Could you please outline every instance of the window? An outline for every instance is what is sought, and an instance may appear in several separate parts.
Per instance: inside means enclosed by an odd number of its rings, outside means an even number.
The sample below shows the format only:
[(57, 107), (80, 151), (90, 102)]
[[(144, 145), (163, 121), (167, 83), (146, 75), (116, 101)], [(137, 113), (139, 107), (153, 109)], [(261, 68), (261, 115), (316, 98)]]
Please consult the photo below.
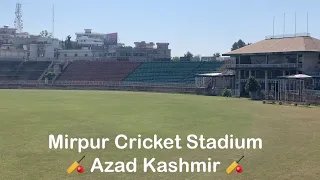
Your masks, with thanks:
[(75, 57), (79, 56), (77, 55), (79, 54), (74, 54)]
[(64, 56), (67, 57), (67, 54), (65, 52)]
[(85, 54), (85, 57), (89, 56), (87, 55), (89, 54)]
[(302, 63), (302, 57), (304, 57), (300, 54), (299, 56), (298, 54), (298, 63)]

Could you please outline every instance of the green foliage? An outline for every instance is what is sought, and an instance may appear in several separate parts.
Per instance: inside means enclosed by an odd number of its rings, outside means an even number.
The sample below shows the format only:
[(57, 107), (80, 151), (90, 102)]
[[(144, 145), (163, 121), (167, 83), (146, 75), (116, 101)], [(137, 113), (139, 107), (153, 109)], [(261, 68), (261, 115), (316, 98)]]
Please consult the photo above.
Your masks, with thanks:
[(180, 58), (176, 56), (177, 57), (173, 57), (172, 60), (173, 61), (180, 61)]
[(193, 54), (192, 53), (188, 51), (185, 55), (184, 53), (184, 57), (191, 58), (189, 59), (193, 58)]
[(192, 59), (194, 61), (200, 61), (201, 60), (201, 56), (198, 54), (199, 55), (195, 55)]
[(45, 78), (49, 79), (47, 80), (52, 80), (54, 78), (55, 74), (56, 73), (51, 72), (47, 72), (45, 75)]
[(215, 57), (216, 58), (221, 56), (219, 52), (218, 52), (214, 54), (213, 53), (213, 57)]
[(41, 37), (52, 38), (52, 34), (47, 31), (48, 30), (44, 30), (40, 32), (40, 35)]
[(222, 92), (222, 96), (227, 97), (231, 97), (232, 96), (232, 92), (231, 89), (224, 88)]
[(68, 49), (72, 49), (72, 47), (71, 36), (69, 36), (71, 35), (67, 36), (65, 43), (65, 48)]
[(245, 88), (246, 92), (251, 93), (255, 93), (259, 91), (261, 87), (259, 82), (253, 77), (250, 77), (245, 86)]
[(243, 40), (239, 39), (236, 43), (235, 41), (234, 44), (233, 44), (231, 49), (232, 51), (238, 49), (239, 49), (247, 45)]

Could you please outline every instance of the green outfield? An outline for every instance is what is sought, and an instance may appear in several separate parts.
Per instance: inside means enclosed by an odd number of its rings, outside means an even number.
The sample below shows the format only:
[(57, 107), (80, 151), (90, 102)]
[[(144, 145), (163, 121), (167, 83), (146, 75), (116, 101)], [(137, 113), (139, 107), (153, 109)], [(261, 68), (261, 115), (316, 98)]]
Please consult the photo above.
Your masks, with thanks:
[[(205, 180), (224, 179), (263, 180), (276, 179), (317, 180), (320, 176), (320, 109), (316, 107), (298, 107), (263, 104), (257, 101), (251, 101), (244, 99), (175, 94), (129, 92), (97, 91), (6, 90), (0, 90), (0, 179), (13, 180), (45, 180), (49, 179), (56, 180), (86, 179), (91, 180), (104, 179), (127, 180), (189, 180), (194, 179)], [(232, 134), (236, 137), (245, 137), (260, 138), (264, 141), (262, 150), (200, 150), (177, 149), (169, 150), (117, 150), (112, 142), (104, 149), (96, 150), (88, 149), (78, 154), (76, 149), (60, 150), (49, 149), (49, 142), (48, 138), (50, 134), (67, 134), (71, 137), (88, 138), (98, 138), (109, 137), (112, 141), (119, 133), (135, 138), (139, 134), (144, 137), (151, 137), (155, 134), (162, 137), (173, 137), (178, 134), (183, 138), (190, 134), (203, 135), (207, 137), (222, 137), (227, 134)], [(154, 158), (158, 161), (175, 161), (181, 158), (187, 161), (206, 161), (209, 157), (215, 161), (221, 161), (216, 173), (143, 173), (140, 168), (143, 158)], [(138, 173), (113, 173), (89, 172), (93, 162), (96, 157), (104, 161), (130, 161), (136, 157), (138, 162)], [(229, 175), (225, 173), (226, 168), (235, 160), (239, 159), (242, 155), (246, 156), (240, 163), (244, 170), (241, 174), (235, 172)], [(85, 168), (84, 173), (67, 174), (68, 166), (86, 154), (86, 157), (80, 164)], [(181, 144), (185, 145), (187, 140), (183, 139)]]

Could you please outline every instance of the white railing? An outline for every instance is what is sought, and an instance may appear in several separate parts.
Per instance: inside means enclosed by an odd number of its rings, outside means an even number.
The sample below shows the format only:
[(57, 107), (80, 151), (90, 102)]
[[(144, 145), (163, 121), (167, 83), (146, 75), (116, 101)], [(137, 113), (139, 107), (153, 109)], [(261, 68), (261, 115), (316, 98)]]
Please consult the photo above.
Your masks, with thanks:
[[(89, 86), (128, 86), (153, 87), (170, 87), (189, 88), (194, 88), (195, 84), (175, 83), (152, 83), (132, 82), (116, 82), (98, 81), (57, 81), (52, 85), (70, 85)], [(12, 84), (19, 85), (29, 85), (27, 84), (34, 85), (39, 84), (43, 84), (45, 83), (41, 81), (39, 82), (36, 80), (0, 80), (0, 84), (9, 84), (14, 85)]]
[(19, 85), (28, 84), (32, 85), (39, 84), (38, 80), (0, 80), (0, 84), (15, 84)]
[(191, 88), (195, 87), (195, 84), (174, 83), (151, 83), (133, 82), (116, 82), (98, 81), (57, 81), (53, 83), (56, 85), (87, 85), (106, 86), (143, 86), (162, 87), (182, 87)]
[(320, 72), (309, 72), (311, 73), (306, 73), (307, 75), (314, 76), (320, 76)]
[(301, 68), (302, 66), (301, 64), (291, 63), (286, 63), (284, 64), (225, 64), (226, 68)]
[[(272, 83), (279, 82), (279, 79), (267, 79), (267, 82)], [(259, 78), (261, 79), (256, 78), (257, 81), (261, 83), (264, 83), (265, 81), (265, 79), (263, 78)], [(241, 79), (241, 82), (246, 82), (249, 80), (247, 79)]]
[(265, 38), (266, 40), (271, 39), (276, 39), (289, 38), (298, 37), (302, 37), (311, 36), (311, 34), (309, 33), (298, 33), (294, 34), (288, 34), (276, 35), (266, 36)]
[(317, 95), (319, 96), (320, 94), (320, 90), (311, 90), (305, 89), (307, 90), (304, 90), (306, 94)]

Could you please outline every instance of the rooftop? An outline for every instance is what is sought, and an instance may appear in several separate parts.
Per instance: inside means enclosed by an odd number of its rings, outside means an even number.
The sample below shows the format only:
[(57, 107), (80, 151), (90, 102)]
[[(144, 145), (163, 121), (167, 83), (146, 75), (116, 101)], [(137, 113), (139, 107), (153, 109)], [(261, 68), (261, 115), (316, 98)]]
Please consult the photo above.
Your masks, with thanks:
[(0, 27), (2, 29), (17, 30), (14, 28), (9, 27), (11, 26), (6, 25), (2, 26), (4, 27)]
[(282, 36), (272, 36), (266, 37), (266, 39), (255, 43), (227, 53), (223, 54), (225, 56), (247, 54), (260, 54), (279, 53), (300, 52), (320, 52), (320, 40), (312, 37), (308, 34), (301, 34), (303, 35), (299, 35), (289, 36), (290, 35)]

